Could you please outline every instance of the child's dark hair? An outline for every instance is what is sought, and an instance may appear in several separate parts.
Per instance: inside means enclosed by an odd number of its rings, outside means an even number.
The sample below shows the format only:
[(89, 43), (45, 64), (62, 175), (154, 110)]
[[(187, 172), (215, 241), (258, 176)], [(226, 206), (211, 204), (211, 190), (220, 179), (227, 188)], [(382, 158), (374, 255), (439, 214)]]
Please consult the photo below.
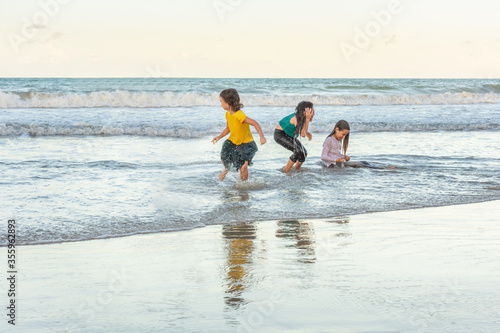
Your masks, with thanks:
[(244, 105), (240, 102), (240, 98), (238, 93), (236, 89), (235, 89), (229, 88), (231, 89), (226, 89), (221, 92), (219, 96), (229, 105), (232, 111), (237, 111), (241, 109)]
[(297, 105), (295, 114), (296, 116), (297, 123), (295, 131), (295, 136), (299, 136), (305, 124), (306, 118), (305, 113), (305, 109), (308, 108), (313, 108), (313, 103), (308, 101), (302, 101)]
[[(349, 130), (350, 132), (350, 127), (348, 122), (344, 120), (339, 120), (335, 125), (333, 130), (327, 137), (327, 138), (331, 136), (335, 133), (335, 129), (338, 128), (339, 130), (340, 131), (345, 130)], [(349, 134), (351, 133), (349, 133), (344, 137), (343, 142), (343, 154), (346, 155), (346, 152), (348, 147), (349, 139)]]

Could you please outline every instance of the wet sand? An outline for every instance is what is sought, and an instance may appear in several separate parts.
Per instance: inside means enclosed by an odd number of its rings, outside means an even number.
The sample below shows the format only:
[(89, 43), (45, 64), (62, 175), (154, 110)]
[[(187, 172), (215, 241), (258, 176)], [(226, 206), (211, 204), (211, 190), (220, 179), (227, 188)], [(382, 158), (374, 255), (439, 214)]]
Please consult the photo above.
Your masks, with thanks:
[[(23, 246), (18, 248), (18, 286), (16, 327), (9, 326), (5, 318), (0, 324), (0, 331), (24, 332), (500, 332), (500, 200), (483, 203), (366, 214), (333, 219), (272, 221), (212, 226), (181, 232), (141, 235), (119, 238), (47, 245)], [(2, 289), (9, 289), (4, 279)]]

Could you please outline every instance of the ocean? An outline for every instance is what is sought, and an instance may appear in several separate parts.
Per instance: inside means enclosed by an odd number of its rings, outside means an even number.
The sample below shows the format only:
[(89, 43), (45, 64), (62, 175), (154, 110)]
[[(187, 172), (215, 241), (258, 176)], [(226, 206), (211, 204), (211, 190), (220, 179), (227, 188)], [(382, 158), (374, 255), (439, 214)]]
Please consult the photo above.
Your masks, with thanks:
[[(500, 200), (500, 79), (214, 79), (172, 78), (28, 79), (2, 78), (0, 82), (0, 152), (1, 194), (4, 220), (15, 219), (17, 224), (16, 244), (41, 244), (115, 237), (144, 233), (175, 232), (211, 225), (241, 222), (314, 218), (340, 218), (361, 213)], [(216, 178), (223, 168), (219, 156), (224, 139), (213, 145), (210, 140), (225, 128), (225, 117), (217, 97), (226, 87), (239, 90), (245, 114), (260, 123), (268, 142), (259, 149), (249, 170), (249, 180), (241, 183), (237, 172), (231, 171), (222, 183)], [(273, 141), (273, 130), (279, 120), (294, 111), (294, 107), (302, 100), (314, 102), (316, 114), (310, 126), (313, 140), (301, 139), (309, 154), (301, 170), (285, 174), (280, 171), (291, 154)], [(321, 166), (320, 157), (323, 141), (339, 119), (346, 119), (352, 126), (348, 154), (353, 161), (367, 161), (380, 169), (355, 168), (326, 169)], [(257, 143), (259, 136), (253, 131)]]

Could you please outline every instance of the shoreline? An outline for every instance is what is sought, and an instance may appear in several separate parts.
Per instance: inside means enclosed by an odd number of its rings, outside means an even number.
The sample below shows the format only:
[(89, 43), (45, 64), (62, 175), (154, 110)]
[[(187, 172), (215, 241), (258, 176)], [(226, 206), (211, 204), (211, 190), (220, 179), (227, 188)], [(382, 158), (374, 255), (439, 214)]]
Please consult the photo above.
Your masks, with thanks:
[[(500, 214), (500, 200), (478, 203), (356, 215), (348, 218), (286, 220), (206, 226), (181, 233), (156, 233), (83, 242), (22, 246), (18, 248), (18, 285), (16, 330), (20, 332), (42, 331), (47, 332), (154, 332), (158, 331), (177, 332), (284, 332), (329, 331), (348, 332), (497, 331), (500, 326), (498, 315), (499, 307), (492, 306), (500, 296), (497, 286), (500, 269), (500, 226), (497, 219)], [(0, 324), (0, 330), (9, 326), (5, 318)], [(1, 287), (7, 291), (6, 279)]]
[[(30, 246), (36, 246), (40, 245), (42, 246), (60, 244), (84, 242), (100, 240), (123, 238), (145, 235), (166, 234), (173, 233), (186, 232), (197, 229), (215, 226), (222, 226), (226, 224), (211, 224), (207, 225), (202, 225), (192, 228), (180, 229), (176, 230), (156, 231), (110, 236), (73, 240), (55, 241), (53, 242), (49, 241), (36, 243), (22, 244), (15, 245), (21, 247)], [(346, 219), (369, 214), (385, 213), (409, 211), (432, 208), (461, 206), (466, 205), (472, 205), (498, 201), (500, 204), (500, 199), (496, 199), (490, 200), (469, 203), (462, 203), (440, 206), (426, 206), (411, 208), (404, 208), (396, 210), (382, 211), (370, 211), (349, 215), (331, 216), (307, 218), (297, 218), (297, 220), (318, 221), (323, 221), (333, 219)], [(252, 223), (275, 222), (280, 220), (278, 219), (263, 219), (259, 220), (245, 221), (241, 223)], [(6, 247), (6, 245), (0, 245), (0, 248)]]

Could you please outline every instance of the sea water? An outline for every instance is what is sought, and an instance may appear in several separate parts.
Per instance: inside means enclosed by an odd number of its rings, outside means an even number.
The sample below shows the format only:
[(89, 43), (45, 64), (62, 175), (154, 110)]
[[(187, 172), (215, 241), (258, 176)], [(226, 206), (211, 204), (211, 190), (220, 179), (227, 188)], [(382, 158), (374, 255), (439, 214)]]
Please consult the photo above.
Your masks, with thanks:
[[(216, 224), (267, 220), (338, 217), (367, 212), (397, 210), (420, 207), (452, 205), (500, 199), (500, 80), (344, 79), (210, 79), (176, 78), (38, 79), (0, 79), (0, 197), (4, 219), (17, 219), (17, 244), (39, 244), (113, 237), (144, 233), (171, 232)], [(259, 122), (268, 141), (259, 148), (249, 172), (249, 180), (243, 183), (233, 169), (222, 183), (217, 176), (223, 170), (219, 155), (223, 140), (214, 145), (210, 141), (226, 127), (225, 118), (218, 97), (221, 90), (232, 87), (238, 89), (246, 115)], [(316, 115), (310, 126), (313, 140), (301, 139), (308, 152), (308, 157), (301, 170), (285, 174), (281, 171), (291, 153), (274, 142), (273, 131), (279, 120), (294, 111), (295, 105), (303, 100), (314, 102)], [(320, 161), (322, 142), (341, 118), (347, 120), (351, 127), (348, 155), (355, 161), (367, 161), (379, 169), (357, 168), (324, 169)], [(257, 144), (259, 135), (252, 128)]]

